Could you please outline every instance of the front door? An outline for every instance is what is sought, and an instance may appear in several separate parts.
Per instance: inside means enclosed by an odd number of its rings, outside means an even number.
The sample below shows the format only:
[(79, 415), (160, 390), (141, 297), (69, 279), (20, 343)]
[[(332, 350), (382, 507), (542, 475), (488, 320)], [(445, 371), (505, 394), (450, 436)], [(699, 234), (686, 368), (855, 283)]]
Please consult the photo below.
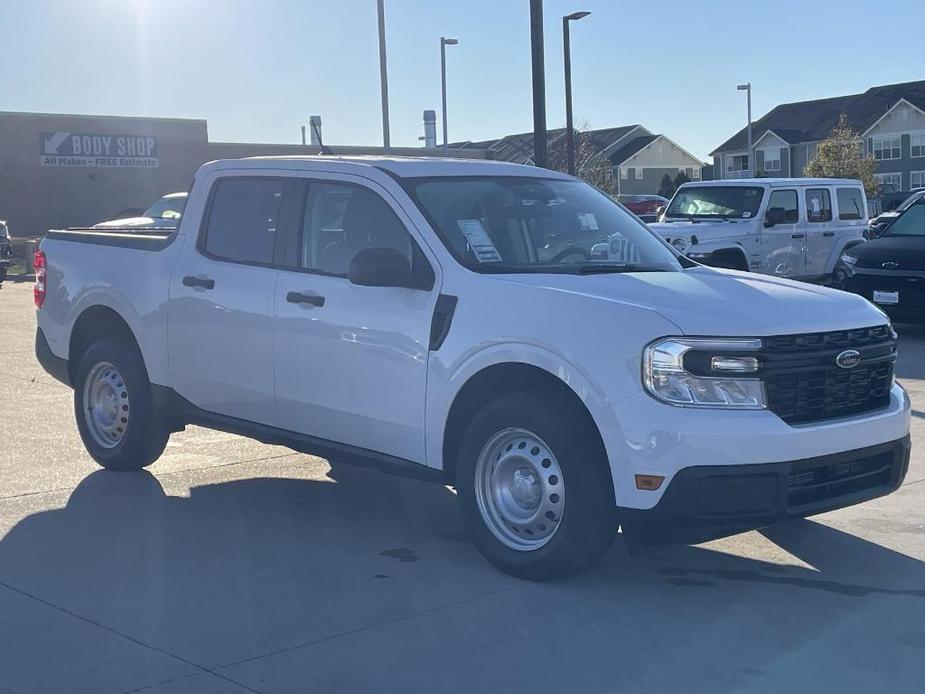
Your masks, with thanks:
[(275, 295), (277, 317), (275, 355), (278, 426), (284, 429), (417, 462), (424, 463), (424, 415), (430, 327), (438, 292), (436, 283), (431, 290), (353, 285), (347, 278), (352, 258), (364, 248), (396, 248), (411, 259), (417, 271), (432, 278), (433, 268), (410, 233), (410, 222), (386, 191), (348, 176), (326, 176), (324, 181), (307, 179), (300, 221), (290, 227), (293, 251), (286, 261), (292, 268), (282, 271)]
[(762, 234), (764, 253), (763, 267), (766, 274), (788, 277), (804, 275), (804, 234), (801, 229), (797, 191), (793, 189), (773, 189), (770, 194)]
[(169, 367), (175, 391), (201, 409), (254, 422), (271, 424), (275, 418), (273, 356), (273, 306), (279, 271), (273, 260), (283, 251), (278, 232), (289, 192), (298, 186), (298, 178), (221, 174), (213, 183), (200, 230), (191, 232), (172, 276), (167, 310)]

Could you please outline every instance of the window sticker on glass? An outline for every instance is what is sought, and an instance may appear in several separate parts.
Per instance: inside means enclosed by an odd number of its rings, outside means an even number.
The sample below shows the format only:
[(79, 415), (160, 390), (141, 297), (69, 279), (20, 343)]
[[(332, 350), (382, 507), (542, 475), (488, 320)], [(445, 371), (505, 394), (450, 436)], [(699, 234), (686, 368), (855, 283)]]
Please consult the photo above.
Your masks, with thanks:
[(501, 262), (502, 259), (484, 227), (479, 219), (461, 219), (456, 221), (459, 228), (465, 236), (476, 258), (480, 263), (495, 262)]
[(599, 227), (595, 215), (592, 213), (580, 213), (578, 217), (581, 231), (585, 232), (590, 231), (598, 231)]
[(743, 212), (742, 217), (745, 218), (750, 218), (752, 215), (752, 213), (747, 211), (745, 212)]

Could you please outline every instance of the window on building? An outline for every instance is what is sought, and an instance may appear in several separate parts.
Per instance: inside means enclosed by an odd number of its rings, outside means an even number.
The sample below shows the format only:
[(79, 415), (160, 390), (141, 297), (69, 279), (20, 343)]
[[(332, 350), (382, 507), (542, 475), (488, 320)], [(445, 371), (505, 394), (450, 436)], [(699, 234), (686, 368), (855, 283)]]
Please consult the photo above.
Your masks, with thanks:
[(692, 170), (692, 180), (700, 180), (701, 178), (701, 169), (698, 167), (694, 167)]
[(911, 135), (911, 157), (925, 157), (925, 133)]
[(879, 138), (872, 138), (871, 143), (871, 150), (876, 160), (889, 160), (901, 158), (901, 139), (899, 135)]
[(774, 147), (762, 149), (764, 160), (763, 170), (767, 172), (775, 172), (781, 170), (781, 148), (777, 147)]
[(825, 189), (807, 189), (806, 194), (807, 220), (812, 223), (827, 222), (832, 220), (832, 213), (831, 200), (829, 190)]
[(859, 220), (863, 218), (864, 204), (860, 188), (838, 188), (836, 192), (839, 216), (839, 220)]
[(644, 171), (641, 167), (637, 167), (636, 169), (635, 167), (635, 177), (638, 181), (639, 180), (643, 179), (644, 175)]
[(910, 188), (913, 189), (923, 187), (925, 187), (925, 171), (912, 171), (910, 177)]
[(882, 189), (882, 192), (888, 193), (902, 190), (902, 174), (897, 172), (895, 173), (887, 173), (875, 174), (875, 180)]
[(774, 223), (789, 224), (793, 224), (799, 222), (798, 201), (797, 191), (793, 190), (775, 190), (770, 195), (766, 214), (766, 218), (774, 218)]
[(221, 259), (238, 262), (264, 264), (272, 264), (278, 219), (286, 183), (284, 179), (250, 178), (228, 178), (217, 181), (213, 189), (203, 247), (207, 254)]
[(626, 168), (620, 168), (620, 179), (624, 180), (628, 179), (628, 169)]
[(749, 170), (749, 158), (747, 154), (741, 155), (728, 155), (726, 158), (726, 168), (727, 172), (740, 172)]

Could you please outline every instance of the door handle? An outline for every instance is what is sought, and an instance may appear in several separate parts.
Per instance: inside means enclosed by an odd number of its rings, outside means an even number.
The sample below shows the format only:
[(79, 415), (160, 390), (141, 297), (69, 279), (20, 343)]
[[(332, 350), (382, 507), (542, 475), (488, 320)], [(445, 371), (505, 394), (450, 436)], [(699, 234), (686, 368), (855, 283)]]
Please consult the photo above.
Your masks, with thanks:
[(209, 290), (213, 289), (215, 285), (215, 280), (202, 276), (185, 276), (182, 280), (183, 285), (189, 287), (198, 287)]
[(317, 307), (323, 307), (325, 303), (325, 297), (314, 294), (307, 294), (292, 291), (287, 293), (287, 300), (289, 303), (300, 304), (308, 304)]
[(801, 233), (796, 233), (792, 234), (792, 239), (801, 239), (805, 238), (805, 234)]
[(825, 232), (823, 234), (824, 237), (831, 237), (835, 236), (835, 232), (829, 231)]

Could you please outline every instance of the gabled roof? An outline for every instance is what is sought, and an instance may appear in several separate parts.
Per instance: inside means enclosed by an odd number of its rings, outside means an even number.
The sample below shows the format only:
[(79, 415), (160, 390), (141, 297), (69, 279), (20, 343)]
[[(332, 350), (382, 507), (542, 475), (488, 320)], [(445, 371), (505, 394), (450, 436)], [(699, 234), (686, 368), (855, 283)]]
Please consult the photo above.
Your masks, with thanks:
[(614, 165), (619, 165), (640, 151), (645, 147), (660, 137), (660, 135), (652, 134), (633, 138), (624, 143), (607, 157)]
[[(510, 135), (494, 140), (475, 142), (468, 141), (464, 142), (450, 143), (449, 148), (474, 148), (491, 150), (497, 158), (517, 163), (532, 162), (534, 153), (533, 140), (534, 136), (533, 132), (527, 132)], [(589, 137), (596, 151), (602, 151), (611, 145), (617, 142), (639, 126), (638, 124), (586, 131), (583, 133)], [(566, 128), (558, 128), (547, 131), (547, 147), (566, 134)]]
[[(865, 93), (779, 105), (752, 124), (753, 142), (757, 142), (769, 129), (791, 144), (824, 140), (836, 125), (841, 114), (845, 114), (851, 127), (863, 133), (881, 118), (903, 98), (915, 107), (925, 111), (925, 80), (869, 88)], [(747, 129), (743, 128), (731, 138), (716, 148), (710, 155), (723, 152), (747, 149)]]

